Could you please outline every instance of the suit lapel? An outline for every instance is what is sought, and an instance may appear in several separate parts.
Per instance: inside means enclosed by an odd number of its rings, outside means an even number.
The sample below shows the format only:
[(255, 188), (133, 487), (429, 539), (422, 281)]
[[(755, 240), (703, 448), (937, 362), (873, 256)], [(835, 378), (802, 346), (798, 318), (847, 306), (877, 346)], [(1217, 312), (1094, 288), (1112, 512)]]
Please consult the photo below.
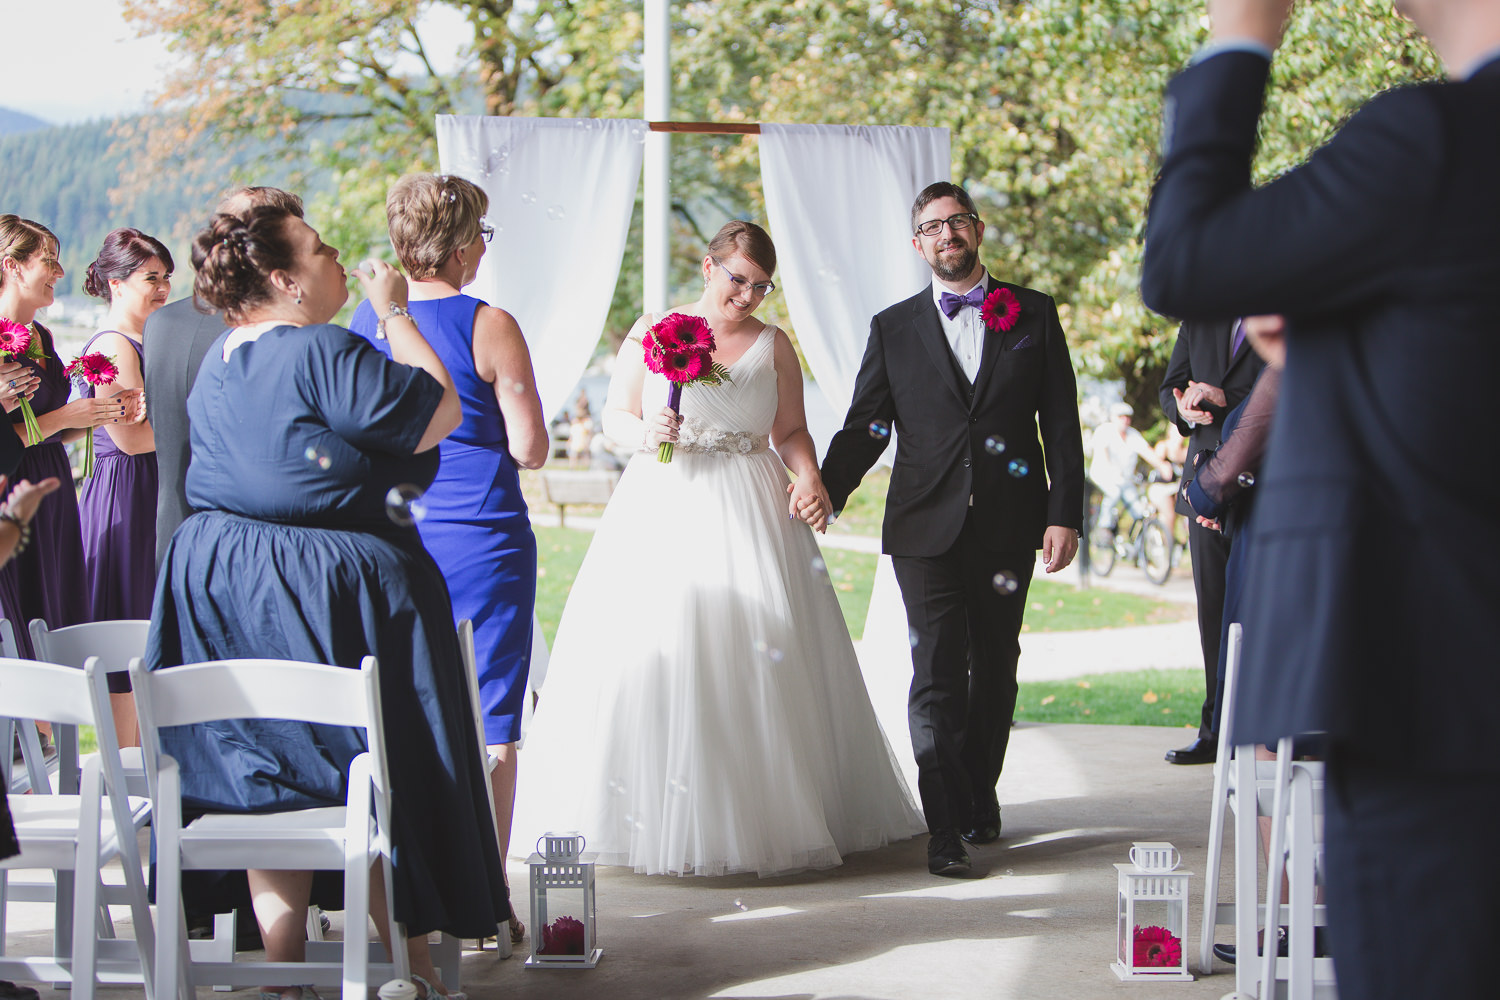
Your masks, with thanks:
[(967, 402), (967, 388), (959, 383), (959, 375), (953, 362), (951, 349), (943, 330), (929, 285), (928, 290), (915, 301), (912, 319), (912, 326), (942, 379), (962, 402)]
[[(981, 319), (981, 327), (983, 334), (980, 365), (974, 381), (974, 394), (972, 405), (980, 399), (987, 385), (990, 374), (1000, 353), (1004, 335), (1001, 331), (988, 329)], [(994, 277), (986, 273), (985, 293), (986, 297), (1000, 285)]]

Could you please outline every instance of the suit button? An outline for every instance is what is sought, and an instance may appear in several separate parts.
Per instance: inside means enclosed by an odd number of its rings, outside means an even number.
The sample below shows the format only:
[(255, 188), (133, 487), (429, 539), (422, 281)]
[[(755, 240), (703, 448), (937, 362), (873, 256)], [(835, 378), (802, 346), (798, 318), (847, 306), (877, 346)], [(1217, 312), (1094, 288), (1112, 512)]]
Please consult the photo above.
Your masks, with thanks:
[(971, 425), (977, 423), (977, 417), (972, 417), (968, 420)]
[(970, 459), (966, 458), (962, 461), (963, 467), (968, 468), (970, 467), (971, 463)]

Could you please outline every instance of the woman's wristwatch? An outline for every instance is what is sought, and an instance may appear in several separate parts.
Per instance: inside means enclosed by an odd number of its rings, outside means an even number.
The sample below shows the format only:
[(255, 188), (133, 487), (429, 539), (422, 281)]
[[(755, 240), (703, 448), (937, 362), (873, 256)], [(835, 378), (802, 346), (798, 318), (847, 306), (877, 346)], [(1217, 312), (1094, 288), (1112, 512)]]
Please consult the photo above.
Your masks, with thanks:
[(9, 522), (16, 526), (19, 536), (11, 556), (20, 555), (27, 547), (31, 540), (31, 525), (28, 521), (24, 521), (7, 508), (0, 509), (0, 521)]
[(398, 316), (403, 317), (415, 324), (414, 318), (408, 309), (395, 303), (391, 303), (385, 316), (378, 320), (376, 333), (377, 339), (386, 339), (385, 327), (388, 320)]

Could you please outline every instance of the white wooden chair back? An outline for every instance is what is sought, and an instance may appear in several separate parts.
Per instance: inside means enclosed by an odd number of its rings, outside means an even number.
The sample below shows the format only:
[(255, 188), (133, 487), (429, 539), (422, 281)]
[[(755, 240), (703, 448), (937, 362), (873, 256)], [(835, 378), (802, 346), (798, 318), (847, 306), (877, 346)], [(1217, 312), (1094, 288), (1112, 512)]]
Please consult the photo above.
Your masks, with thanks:
[[(466, 676), (478, 749), (483, 769), (485, 791), (492, 832), (495, 836), (498, 850), (499, 846), (498, 828), (494, 825), (495, 808), (493, 788), (490, 775), (499, 762), (488, 751), (481, 710), (477, 674), (477, 662), (474, 645), (472, 620), (464, 619), (458, 623), (457, 630), (462, 667)], [(497, 958), (510, 958), (513, 950), (507, 924), (496, 927)], [(501, 852), (501, 863), (505, 864), (504, 852)]]
[(36, 659), (81, 668), (89, 657), (97, 657), (105, 670), (110, 673), (127, 671), (131, 659), (144, 656), (150, 625), (149, 620), (138, 619), (101, 621), (51, 629), (43, 619), (34, 619), (28, 624)]

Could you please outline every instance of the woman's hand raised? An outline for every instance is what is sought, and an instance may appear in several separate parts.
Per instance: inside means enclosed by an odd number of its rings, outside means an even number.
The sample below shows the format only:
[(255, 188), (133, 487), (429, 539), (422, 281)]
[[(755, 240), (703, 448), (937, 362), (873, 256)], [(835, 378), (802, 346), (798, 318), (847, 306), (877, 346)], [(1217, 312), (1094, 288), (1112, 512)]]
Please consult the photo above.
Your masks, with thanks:
[(360, 283), (365, 295), (370, 300), (378, 318), (386, 316), (392, 304), (405, 309), (408, 303), (408, 287), (406, 278), (398, 269), (383, 261), (371, 258), (352, 271)]

